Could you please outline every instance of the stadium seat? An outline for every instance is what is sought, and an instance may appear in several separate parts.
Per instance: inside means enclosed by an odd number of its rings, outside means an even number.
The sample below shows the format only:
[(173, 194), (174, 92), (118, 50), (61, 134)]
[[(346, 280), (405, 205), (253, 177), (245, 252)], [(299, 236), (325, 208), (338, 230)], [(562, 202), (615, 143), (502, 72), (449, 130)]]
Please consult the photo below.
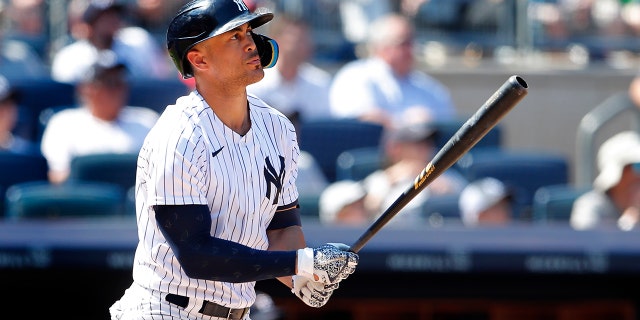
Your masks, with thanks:
[(75, 104), (75, 87), (71, 84), (57, 82), (47, 77), (42, 79), (32, 79), (18, 80), (13, 84), (20, 93), (19, 108), (19, 117), (14, 132), (20, 136), (33, 141), (38, 141), (37, 137), (40, 129), (39, 118), (40, 113), (45, 109), (54, 106), (67, 105), (71, 105)]
[(137, 168), (137, 153), (103, 153), (101, 154), (94, 154), (79, 156), (72, 159), (70, 169), (69, 181), (87, 181), (112, 183), (120, 186), (123, 190), (127, 190), (135, 185), (136, 172)]
[(125, 191), (124, 209), (124, 215), (129, 216), (135, 216), (136, 214), (135, 201), (135, 186), (133, 186), (126, 190)]
[(533, 202), (533, 195), (539, 187), (568, 183), (568, 161), (565, 157), (547, 152), (535, 151), (522, 151), (491, 148), (485, 148), (478, 150), (472, 150), (459, 160), (456, 167), (470, 182), (483, 177), (493, 177), (501, 181), (514, 190), (514, 203), (516, 217), (527, 220), (531, 218), (531, 206)]
[(154, 110), (159, 113), (163, 112), (166, 106), (174, 104), (179, 97), (189, 93), (189, 88), (182, 82), (177, 79), (132, 79), (130, 84), (128, 104), (134, 106), (146, 107)]
[(19, 154), (7, 152), (0, 152), (0, 185), (9, 186), (13, 184), (30, 181), (41, 180), (47, 180), (47, 176), (48, 166), (45, 158), (39, 154)]
[(377, 147), (366, 147), (346, 150), (339, 154), (336, 163), (336, 180), (353, 180), (358, 181), (363, 179), (371, 173), (383, 167), (383, 162), (384, 160), (381, 148)]
[(306, 195), (301, 195), (298, 200), (300, 207), (300, 213), (302, 217), (310, 218), (315, 219), (319, 219), (319, 202), (320, 194), (308, 194)]
[(6, 218), (11, 220), (32, 219), (53, 219), (67, 217), (93, 217), (118, 216), (122, 214), (122, 208), (124, 201), (124, 194), (121, 188), (117, 185), (105, 183), (85, 182), (79, 183), (69, 183), (57, 185), (42, 181), (28, 182), (13, 185), (7, 189), (5, 197), (6, 201)]
[(577, 198), (591, 189), (591, 187), (578, 187), (568, 184), (560, 184), (541, 187), (534, 193), (532, 215), (533, 221), (537, 223), (553, 223), (557, 222), (564, 223), (569, 223), (573, 204)]
[(461, 222), (461, 219), (458, 201), (459, 202), (460, 194), (450, 194), (452, 195), (431, 196), (427, 197), (425, 201), (421, 204), (422, 214), (425, 219), (430, 225), (435, 226), (440, 222), (449, 221)]
[(300, 149), (309, 152), (316, 160), (329, 181), (332, 182), (336, 181), (336, 163), (338, 157), (343, 151), (362, 147), (375, 147), (380, 145), (383, 128), (381, 125), (372, 123), (364, 122), (353, 119), (331, 119), (327, 120), (308, 121), (300, 123), (299, 136), (299, 141)]
[(47, 181), (48, 179), (47, 175), (48, 167), (46, 160), (43, 156), (38, 154), (34, 155), (29, 155), (6, 152), (0, 152), (0, 218), (5, 215), (5, 210), (4, 196), (7, 189), (12, 185), (24, 182), (33, 181)]

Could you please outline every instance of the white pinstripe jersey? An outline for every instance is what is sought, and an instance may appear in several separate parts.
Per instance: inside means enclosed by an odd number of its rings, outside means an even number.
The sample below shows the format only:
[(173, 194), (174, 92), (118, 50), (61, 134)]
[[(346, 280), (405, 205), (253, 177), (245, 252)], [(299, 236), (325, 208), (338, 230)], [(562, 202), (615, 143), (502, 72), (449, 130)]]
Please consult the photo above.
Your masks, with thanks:
[[(189, 95), (178, 99), (175, 105), (168, 106), (148, 135), (139, 155), (136, 183), (136, 206), (139, 242), (134, 259), (133, 276), (135, 282), (149, 289), (212, 301), (233, 308), (241, 308), (251, 306), (255, 300), (254, 283), (228, 283), (193, 279), (186, 276), (165, 239), (156, 225), (155, 215), (150, 206), (158, 205), (206, 204), (210, 208), (212, 218), (211, 235), (258, 249), (268, 249), (266, 230), (278, 206), (292, 204), (299, 196), (295, 186), (299, 150), (293, 125), (284, 115), (254, 96), (248, 95), (251, 128), (246, 135), (241, 136), (225, 126), (199, 94), (195, 91)], [(281, 181), (281, 190), (277, 188), (273, 181)]]

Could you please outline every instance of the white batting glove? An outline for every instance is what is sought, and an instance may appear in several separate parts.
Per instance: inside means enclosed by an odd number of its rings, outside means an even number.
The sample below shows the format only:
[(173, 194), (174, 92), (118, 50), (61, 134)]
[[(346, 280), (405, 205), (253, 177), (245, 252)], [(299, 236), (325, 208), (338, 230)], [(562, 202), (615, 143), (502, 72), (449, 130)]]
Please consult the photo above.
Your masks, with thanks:
[(297, 275), (305, 277), (313, 281), (317, 281), (326, 284), (335, 284), (345, 279), (354, 272), (357, 265), (359, 257), (356, 253), (348, 251), (349, 247), (343, 244), (326, 244), (316, 248), (306, 248), (297, 250)]
[(325, 285), (319, 282), (312, 281), (307, 278), (300, 276), (293, 276), (293, 287), (291, 291), (307, 305), (316, 308), (320, 308), (326, 304), (331, 296), (334, 290), (338, 288), (339, 284), (335, 284)]

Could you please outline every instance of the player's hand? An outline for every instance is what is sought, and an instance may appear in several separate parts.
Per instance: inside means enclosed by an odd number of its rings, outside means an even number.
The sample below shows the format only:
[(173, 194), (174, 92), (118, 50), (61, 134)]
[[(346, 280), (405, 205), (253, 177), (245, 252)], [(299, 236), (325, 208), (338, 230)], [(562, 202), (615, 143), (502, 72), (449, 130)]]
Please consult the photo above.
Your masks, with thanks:
[(348, 246), (341, 244), (326, 244), (316, 248), (306, 248), (298, 250), (297, 261), (297, 274), (306, 277), (311, 280), (320, 282), (326, 284), (332, 284), (337, 283), (345, 279), (354, 272), (357, 265), (359, 257), (356, 253), (348, 251)]
[(311, 281), (310, 279), (300, 276), (293, 276), (293, 287), (291, 291), (307, 305), (311, 307), (318, 308), (322, 307), (327, 303), (333, 292), (339, 285), (338, 283), (327, 285), (319, 282)]

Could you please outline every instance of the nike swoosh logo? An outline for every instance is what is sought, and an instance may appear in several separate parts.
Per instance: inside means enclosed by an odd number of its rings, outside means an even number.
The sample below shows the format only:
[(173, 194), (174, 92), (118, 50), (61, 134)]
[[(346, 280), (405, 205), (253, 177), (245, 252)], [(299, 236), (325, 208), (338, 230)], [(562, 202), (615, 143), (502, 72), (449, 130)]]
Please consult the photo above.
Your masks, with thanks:
[(216, 151), (212, 152), (212, 157), (216, 157), (218, 154), (219, 153), (221, 152), (224, 147), (224, 146), (222, 147)]

